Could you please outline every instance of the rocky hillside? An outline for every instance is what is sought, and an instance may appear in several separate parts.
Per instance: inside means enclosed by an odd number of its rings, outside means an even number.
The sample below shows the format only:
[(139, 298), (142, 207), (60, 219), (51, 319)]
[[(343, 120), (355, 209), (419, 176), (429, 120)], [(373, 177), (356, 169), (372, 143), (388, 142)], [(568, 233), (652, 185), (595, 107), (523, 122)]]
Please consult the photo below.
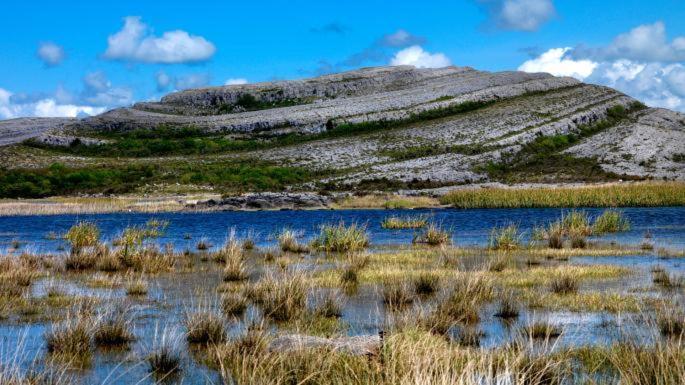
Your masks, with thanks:
[[(685, 115), (666, 110), (647, 108), (631, 98), (610, 88), (581, 83), (575, 79), (517, 72), (487, 72), (466, 68), (418, 69), (407, 66), (370, 68), (309, 79), (207, 88), (173, 93), (154, 103), (141, 103), (82, 120), (48, 119), (35, 120), (23, 119), (0, 122), (0, 144), (9, 168), (39, 169), (55, 162), (74, 168), (132, 165), (155, 165), (162, 170), (146, 183), (192, 185), (197, 188), (213, 188), (222, 184), (222, 175), (212, 180), (191, 178), (163, 168), (171, 164), (195, 164), (240, 167), (259, 165), (300, 171), (302, 175), (279, 184), (276, 188), (315, 189), (379, 189), (428, 188), (478, 182), (568, 182), (628, 179), (685, 179)], [(274, 186), (247, 185), (243, 189), (268, 189)]]

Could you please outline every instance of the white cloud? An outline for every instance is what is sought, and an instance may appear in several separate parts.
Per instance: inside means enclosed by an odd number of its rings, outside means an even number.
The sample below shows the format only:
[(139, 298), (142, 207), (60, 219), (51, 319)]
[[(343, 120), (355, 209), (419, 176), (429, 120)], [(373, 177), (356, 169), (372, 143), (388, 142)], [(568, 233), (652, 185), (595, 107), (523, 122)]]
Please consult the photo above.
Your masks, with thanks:
[(424, 37), (418, 36), (412, 34), (403, 29), (400, 29), (395, 32), (384, 36), (376, 43), (378, 46), (398, 48), (416, 45), (421, 45), (426, 42)]
[(416, 45), (404, 49), (396, 53), (394, 57), (390, 60), (390, 65), (394, 66), (403, 65), (412, 65), (418, 68), (437, 68), (451, 65), (451, 62), (447, 56), (442, 53), (436, 53), (432, 54), (424, 50), (422, 47)]
[(573, 60), (566, 56), (573, 51), (568, 48), (555, 48), (546, 52), (539, 57), (528, 61), (520, 66), (519, 70), (530, 72), (548, 72), (555, 75), (571, 76), (589, 83), (604, 85), (614, 88), (631, 96), (653, 107), (662, 107), (685, 112), (685, 65), (679, 63), (667, 64), (656, 62), (639, 62), (627, 59), (621, 59), (610, 61), (595, 62), (590, 60)]
[(42, 42), (39, 46), (36, 54), (41, 61), (43, 61), (46, 66), (56, 66), (62, 63), (66, 56), (63, 47), (51, 42)]
[(74, 117), (86, 114), (93, 115), (101, 113), (105, 111), (105, 107), (98, 107), (70, 104), (61, 104), (54, 98), (46, 98), (35, 101), (30, 101), (19, 103), (12, 102), (12, 93), (4, 89), (0, 88), (0, 119), (11, 119), (21, 117)]
[(248, 82), (248, 80), (244, 78), (231, 78), (227, 80), (226, 79), (225, 85), (240, 85), (247, 84)]
[(497, 27), (508, 30), (531, 31), (535, 31), (543, 24), (555, 17), (556, 11), (554, 6), (551, 0), (481, 0), (489, 9), (492, 18)]
[(591, 75), (598, 64), (589, 60), (575, 60), (565, 57), (567, 52), (572, 48), (555, 48), (549, 50), (538, 57), (524, 62), (519, 68), (520, 71), (531, 72), (546, 72), (556, 76), (571, 76), (582, 80)]
[(212, 57), (216, 50), (215, 46), (203, 37), (191, 35), (185, 31), (179, 30), (164, 32), (161, 37), (151, 35), (149, 27), (141, 21), (141, 17), (129, 16), (124, 19), (124, 25), (122, 29), (108, 38), (108, 46), (103, 56), (107, 59), (151, 63), (162, 63), (166, 64), (196, 62), (206, 61)]
[(602, 61), (625, 59), (636, 61), (653, 62), (674, 62), (685, 61), (685, 37), (677, 37), (670, 43), (667, 38), (666, 29), (664, 22), (657, 22), (653, 24), (640, 25), (628, 32), (619, 35), (606, 47), (593, 48), (579, 47), (575, 50), (574, 55), (580, 57), (586, 57)]

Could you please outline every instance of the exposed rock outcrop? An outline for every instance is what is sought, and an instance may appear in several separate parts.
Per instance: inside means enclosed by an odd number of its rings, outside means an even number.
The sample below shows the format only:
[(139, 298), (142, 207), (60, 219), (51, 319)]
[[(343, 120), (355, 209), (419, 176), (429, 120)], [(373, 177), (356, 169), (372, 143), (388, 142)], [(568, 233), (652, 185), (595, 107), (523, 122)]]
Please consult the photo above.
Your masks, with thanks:
[(268, 192), (264, 193), (250, 193), (237, 196), (224, 198), (220, 200), (211, 200), (199, 202), (197, 204), (187, 205), (188, 209), (195, 210), (230, 211), (233, 210), (264, 210), (287, 209), (304, 209), (327, 208), (332, 201), (330, 197), (324, 196), (314, 193), (279, 193)]

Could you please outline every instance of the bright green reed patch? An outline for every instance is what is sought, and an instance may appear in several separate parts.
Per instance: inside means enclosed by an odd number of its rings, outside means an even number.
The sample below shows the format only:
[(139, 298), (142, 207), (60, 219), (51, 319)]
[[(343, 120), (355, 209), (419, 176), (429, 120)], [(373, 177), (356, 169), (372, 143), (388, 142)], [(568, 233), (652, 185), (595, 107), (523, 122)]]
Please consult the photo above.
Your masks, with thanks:
[(520, 208), (543, 207), (613, 207), (680, 206), (685, 205), (685, 184), (677, 182), (664, 182), (662, 183), (647, 183), (566, 188), (494, 189), (463, 190), (450, 192), (441, 198), (441, 203), (451, 205), (456, 208)]

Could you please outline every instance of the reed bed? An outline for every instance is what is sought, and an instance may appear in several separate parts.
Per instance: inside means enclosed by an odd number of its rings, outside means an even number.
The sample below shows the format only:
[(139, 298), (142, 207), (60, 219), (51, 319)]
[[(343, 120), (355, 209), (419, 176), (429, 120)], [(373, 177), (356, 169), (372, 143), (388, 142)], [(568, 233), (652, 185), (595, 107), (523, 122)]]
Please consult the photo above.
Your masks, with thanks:
[(626, 207), (681, 206), (685, 205), (685, 183), (677, 182), (671, 182), (653, 183), (633, 183), (579, 187), (537, 188), (499, 188), (458, 190), (448, 193), (440, 199), (441, 203), (450, 205), (457, 208), (529, 208), (552, 207)]
[(385, 229), (414, 229), (421, 228), (425, 227), (428, 223), (428, 218), (424, 216), (391, 216), (384, 219), (381, 223), (381, 227)]
[(369, 244), (369, 239), (365, 226), (356, 224), (355, 223), (348, 225), (342, 222), (336, 225), (324, 225), (321, 227), (320, 234), (312, 243), (312, 247), (328, 252), (355, 252), (365, 249)]

